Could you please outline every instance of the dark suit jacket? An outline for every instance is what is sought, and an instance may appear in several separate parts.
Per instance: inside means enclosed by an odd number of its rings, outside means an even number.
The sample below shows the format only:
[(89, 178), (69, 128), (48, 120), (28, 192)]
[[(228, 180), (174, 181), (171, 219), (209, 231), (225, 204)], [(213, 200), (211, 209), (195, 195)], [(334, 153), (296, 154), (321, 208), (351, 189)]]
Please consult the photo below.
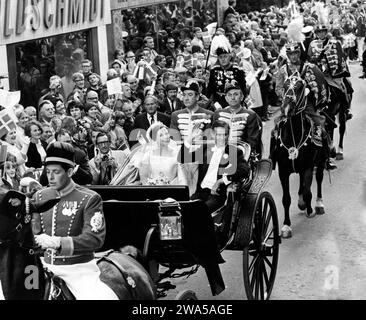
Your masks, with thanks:
[[(228, 180), (234, 182), (239, 182), (243, 179), (249, 176), (250, 168), (244, 157), (242, 151), (235, 146), (230, 144), (225, 147), (225, 151), (221, 158), (217, 174), (217, 180), (221, 179), (225, 173)], [(192, 152), (183, 144), (178, 157), (178, 161), (181, 163), (189, 163), (199, 161), (198, 180), (197, 191), (193, 197), (203, 191), (201, 184), (207, 174), (212, 157), (214, 153), (212, 149), (216, 146), (212, 144), (205, 144), (200, 146), (197, 150)], [(222, 186), (223, 187), (216, 191), (221, 195), (226, 195), (226, 186)]]
[[(73, 145), (75, 153), (75, 161), (76, 165), (79, 165), (79, 167), (75, 174), (72, 177), (73, 181), (78, 184), (81, 185), (87, 185), (92, 183), (93, 176), (92, 178), (92, 176), (88, 158), (87, 154), (81, 149)], [(40, 182), (43, 186), (47, 186), (48, 184), (48, 180), (46, 172), (46, 167), (45, 167), (40, 178)]]
[[(146, 132), (150, 126), (150, 122), (149, 120), (146, 112), (143, 113), (138, 115), (135, 119), (134, 128), (130, 137), (131, 139), (129, 140), (130, 144), (131, 147), (135, 145), (137, 142), (137, 132), (140, 130), (144, 138), (146, 138)], [(157, 112), (157, 120), (161, 122), (166, 126), (169, 128), (170, 126), (171, 120), (170, 116), (160, 112)]]
[(174, 111), (173, 109), (172, 111), (171, 106), (168, 100), (168, 98), (165, 98), (160, 104), (160, 112), (170, 115), (175, 111), (180, 110), (185, 108), (185, 107), (182, 101), (178, 99), (176, 99), (176, 103)]
[[(34, 167), (32, 168), (40, 169), (42, 166), (43, 165), (41, 157), (39, 153), (35, 144), (31, 142), (29, 145), (29, 148), (27, 154), (28, 161), (24, 164), (29, 168)], [(42, 140), (41, 139), (41, 143), (45, 151), (46, 151), (47, 147), (47, 143)]]
[[(135, 117), (134, 129), (144, 129), (146, 132), (150, 126), (150, 122), (149, 120), (146, 112), (142, 113)], [(157, 120), (161, 122), (169, 128), (170, 126), (170, 116), (167, 115), (160, 112), (157, 112)]]

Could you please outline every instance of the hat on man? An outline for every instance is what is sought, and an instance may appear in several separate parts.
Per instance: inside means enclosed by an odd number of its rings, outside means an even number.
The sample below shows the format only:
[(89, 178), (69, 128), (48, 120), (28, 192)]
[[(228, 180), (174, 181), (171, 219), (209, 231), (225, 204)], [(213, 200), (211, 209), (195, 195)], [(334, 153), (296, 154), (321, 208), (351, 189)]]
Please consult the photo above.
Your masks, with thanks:
[(184, 88), (183, 86), (181, 89), (182, 93), (183, 92), (187, 90), (191, 90), (196, 92), (199, 93), (199, 85), (196, 81), (188, 80)]
[(56, 164), (65, 164), (73, 167), (75, 164), (75, 153), (73, 148), (70, 144), (62, 142), (55, 142), (51, 144), (47, 148), (46, 152), (46, 156), (45, 165)]
[(225, 94), (229, 92), (230, 90), (234, 90), (234, 89), (238, 90), (242, 90), (240, 86), (239, 87), (239, 83), (235, 80), (231, 80), (233, 81), (226, 83), (225, 88)]

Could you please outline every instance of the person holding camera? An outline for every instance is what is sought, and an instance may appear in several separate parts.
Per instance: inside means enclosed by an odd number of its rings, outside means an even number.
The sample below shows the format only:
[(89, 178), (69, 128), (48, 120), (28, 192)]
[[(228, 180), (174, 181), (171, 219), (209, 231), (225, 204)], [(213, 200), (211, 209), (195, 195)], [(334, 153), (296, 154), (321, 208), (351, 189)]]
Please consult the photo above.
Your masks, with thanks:
[(94, 185), (109, 185), (115, 174), (120, 165), (124, 163), (127, 157), (127, 153), (123, 151), (119, 150), (111, 150), (111, 138), (109, 134), (105, 133), (99, 133), (96, 138), (96, 153), (94, 158), (89, 161), (89, 164), (93, 178), (92, 183)]

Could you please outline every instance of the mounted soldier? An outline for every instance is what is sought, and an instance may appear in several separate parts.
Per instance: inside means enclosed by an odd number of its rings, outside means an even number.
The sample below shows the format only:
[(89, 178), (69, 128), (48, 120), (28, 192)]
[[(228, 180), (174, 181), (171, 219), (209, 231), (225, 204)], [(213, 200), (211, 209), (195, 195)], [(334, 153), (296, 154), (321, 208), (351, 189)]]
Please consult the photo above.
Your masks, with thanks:
[(55, 275), (64, 280), (76, 299), (85, 300), (103, 299), (112, 300), (118, 300), (116, 294), (104, 283), (100, 279), (100, 272), (93, 254), (103, 245), (106, 233), (106, 229), (101, 198), (97, 193), (86, 188), (77, 185), (71, 180), (74, 170), (74, 150), (70, 144), (59, 142), (55, 142), (48, 147), (45, 164), (47, 168), (47, 176), (50, 188), (38, 191), (34, 196), (35, 203), (37, 204), (48, 199), (60, 198), (60, 202), (56, 206), (40, 215), (40, 230), (33, 230), (36, 243), (46, 251), (42, 260), (43, 265)]
[[(309, 61), (317, 65), (323, 74), (330, 88), (330, 102), (328, 105), (329, 109), (327, 112), (335, 121), (335, 115), (339, 113), (340, 133), (340, 139), (338, 152), (343, 153), (343, 138), (345, 130), (346, 122), (354, 116), (350, 113), (350, 111), (353, 89), (351, 83), (348, 79), (350, 74), (341, 43), (333, 37), (328, 35), (329, 30), (325, 22), (317, 26), (315, 30), (316, 34), (316, 39), (312, 41), (309, 47), (308, 55)], [(331, 131), (331, 139), (333, 134)]]
[[(291, 42), (286, 45), (286, 52), (289, 60), (283, 65), (279, 71), (276, 86), (276, 92), (281, 96), (285, 96), (285, 90), (287, 91), (292, 88), (285, 87), (285, 82), (290, 78), (294, 79), (299, 78), (303, 79), (306, 84), (307, 91), (301, 99), (306, 99), (306, 103), (304, 105), (306, 115), (311, 119), (312, 125), (312, 141), (317, 145), (324, 148), (325, 154), (327, 155), (326, 168), (330, 170), (338, 168), (330, 158), (330, 143), (329, 138), (324, 126), (325, 122), (325, 117), (319, 114), (319, 110), (325, 107), (328, 101), (329, 93), (329, 88), (323, 74), (315, 64), (300, 60), (301, 52), (300, 43)], [(273, 133), (276, 137), (278, 130), (277, 125)], [(282, 108), (282, 114), (281, 119), (285, 112)]]

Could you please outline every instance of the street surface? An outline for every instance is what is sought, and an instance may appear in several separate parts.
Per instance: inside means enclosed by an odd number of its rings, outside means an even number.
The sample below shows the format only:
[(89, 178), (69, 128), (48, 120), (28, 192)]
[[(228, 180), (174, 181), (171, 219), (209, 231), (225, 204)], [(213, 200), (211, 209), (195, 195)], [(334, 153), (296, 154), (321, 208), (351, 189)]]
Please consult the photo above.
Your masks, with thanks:
[[(337, 161), (338, 169), (331, 172), (331, 182), (326, 171), (323, 183), (323, 196), (326, 214), (309, 219), (297, 207), (298, 176), (292, 175), (290, 180), (292, 203), (290, 207), (293, 233), (293, 237), (289, 239), (283, 239), (280, 248), (279, 264), (271, 300), (340, 299), (366, 299), (366, 124), (366, 80), (357, 78), (362, 74), (362, 68), (359, 63), (354, 63), (350, 65), (353, 87), (355, 91), (351, 111), (355, 117), (347, 122), (347, 128), (344, 140), (344, 160)], [(222, 254), (226, 262), (220, 266), (227, 289), (218, 296), (213, 297), (203, 268), (199, 269), (198, 273), (187, 279), (183, 278), (173, 279), (172, 283), (177, 285), (176, 289), (170, 290), (166, 299), (174, 299), (179, 292), (185, 289), (194, 290), (199, 300), (239, 300), (246, 299), (242, 275), (242, 252), (226, 251)], [(282, 191), (277, 171), (274, 171), (271, 179), (266, 188), (274, 197), (276, 204), (281, 228), (283, 223), (284, 215), (282, 204)], [(273, 127), (273, 119), (265, 124), (263, 140), (265, 148), (265, 157), (268, 157), (270, 132)], [(313, 186), (313, 202), (315, 206), (316, 191), (315, 176)], [(338, 131), (335, 136), (335, 143), (338, 143)]]

